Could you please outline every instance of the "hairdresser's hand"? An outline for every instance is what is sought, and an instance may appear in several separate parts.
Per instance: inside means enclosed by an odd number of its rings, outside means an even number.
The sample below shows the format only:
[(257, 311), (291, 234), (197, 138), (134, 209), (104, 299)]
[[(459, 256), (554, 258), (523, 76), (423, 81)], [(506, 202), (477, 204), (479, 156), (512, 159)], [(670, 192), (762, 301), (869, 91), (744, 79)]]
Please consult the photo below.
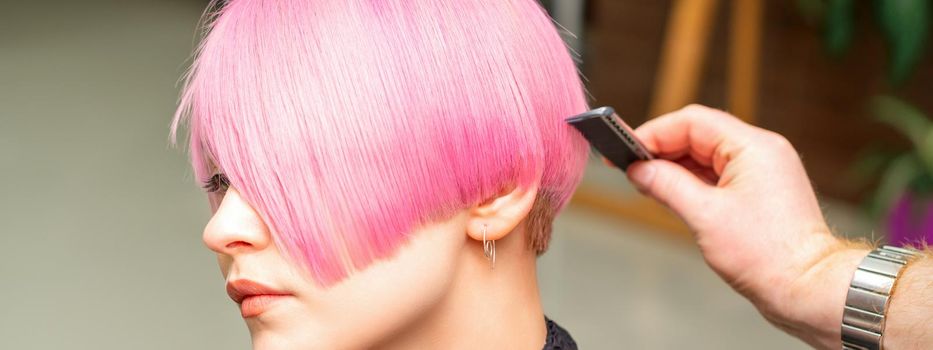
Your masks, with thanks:
[(839, 349), (841, 316), (847, 287), (852, 271), (866, 252), (834, 237), (828, 228), (798, 154), (787, 140), (778, 134), (746, 124), (725, 112), (701, 106), (689, 106), (680, 110), (649, 121), (634, 131), (648, 149), (663, 159), (636, 163), (628, 169), (629, 178), (641, 191), (668, 206), (684, 220), (695, 233), (697, 242), (707, 263), (729, 284), (753, 303), (769, 321), (816, 347)]

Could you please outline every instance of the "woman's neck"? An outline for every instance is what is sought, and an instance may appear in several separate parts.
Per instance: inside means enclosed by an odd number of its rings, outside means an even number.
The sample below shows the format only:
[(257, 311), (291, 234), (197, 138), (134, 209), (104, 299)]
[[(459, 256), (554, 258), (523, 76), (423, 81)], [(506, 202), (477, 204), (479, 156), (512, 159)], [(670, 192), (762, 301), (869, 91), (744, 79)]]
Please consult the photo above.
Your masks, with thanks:
[(424, 317), (377, 347), (383, 349), (427, 349), (431, 348), (458, 349), (488, 348), (493, 349), (542, 349), (546, 336), (546, 328), (536, 278), (536, 255), (526, 245), (522, 232), (515, 232), (497, 243), (497, 255), (495, 268), (482, 256), (482, 244), (468, 244), (447, 295), (441, 301), (426, 312)]

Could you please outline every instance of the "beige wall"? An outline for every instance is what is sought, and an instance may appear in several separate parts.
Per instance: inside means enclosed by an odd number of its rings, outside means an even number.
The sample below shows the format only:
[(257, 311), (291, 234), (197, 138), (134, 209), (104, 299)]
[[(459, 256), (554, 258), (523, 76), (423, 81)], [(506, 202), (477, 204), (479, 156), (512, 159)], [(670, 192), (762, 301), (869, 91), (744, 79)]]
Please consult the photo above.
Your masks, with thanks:
[(204, 4), (198, 1), (0, 1), (0, 349), (249, 349), (248, 336), (235, 308), (227, 301), (213, 255), (200, 244), (200, 230), (209, 210), (192, 183), (182, 150), (168, 150), (168, 125), (177, 94), (176, 84), (193, 44), (195, 26)]

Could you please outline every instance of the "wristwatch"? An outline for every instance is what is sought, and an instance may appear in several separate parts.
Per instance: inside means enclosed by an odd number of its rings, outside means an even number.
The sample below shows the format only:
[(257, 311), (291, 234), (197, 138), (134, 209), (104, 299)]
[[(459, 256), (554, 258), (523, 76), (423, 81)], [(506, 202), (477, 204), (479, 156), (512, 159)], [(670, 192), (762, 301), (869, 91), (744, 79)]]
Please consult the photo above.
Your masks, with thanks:
[(882, 339), (885, 322), (885, 317), (890, 298), (896, 283), (897, 279), (909, 261), (918, 255), (916, 251), (898, 247), (884, 246), (869, 253), (862, 261), (855, 272), (848, 290), (844, 308), (842, 326), (842, 341), (844, 350), (882, 350)]

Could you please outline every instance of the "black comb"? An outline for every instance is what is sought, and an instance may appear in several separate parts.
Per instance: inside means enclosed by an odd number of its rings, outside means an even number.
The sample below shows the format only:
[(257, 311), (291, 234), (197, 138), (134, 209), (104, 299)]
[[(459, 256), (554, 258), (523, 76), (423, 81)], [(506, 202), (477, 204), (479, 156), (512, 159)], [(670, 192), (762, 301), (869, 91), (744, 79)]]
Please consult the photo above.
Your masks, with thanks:
[(604, 156), (616, 166), (623, 170), (635, 161), (644, 160), (649, 160), (654, 158), (641, 143), (636, 139), (632, 130), (615, 113), (612, 107), (601, 107), (566, 119), (566, 121), (582, 133), (587, 140)]

